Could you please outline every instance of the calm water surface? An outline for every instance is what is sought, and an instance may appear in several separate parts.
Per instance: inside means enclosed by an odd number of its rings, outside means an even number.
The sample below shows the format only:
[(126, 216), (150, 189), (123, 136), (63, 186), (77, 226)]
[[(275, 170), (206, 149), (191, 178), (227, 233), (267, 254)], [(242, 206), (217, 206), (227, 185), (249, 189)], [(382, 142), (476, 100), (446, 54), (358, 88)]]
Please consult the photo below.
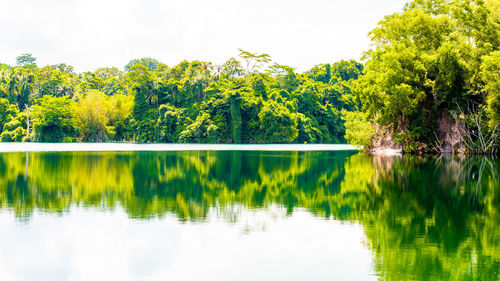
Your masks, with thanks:
[(352, 151), (161, 151), (137, 152), (16, 152), (0, 153), (0, 280), (290, 280), (500, 280), (500, 160), (491, 158), (415, 157), (368, 157)]

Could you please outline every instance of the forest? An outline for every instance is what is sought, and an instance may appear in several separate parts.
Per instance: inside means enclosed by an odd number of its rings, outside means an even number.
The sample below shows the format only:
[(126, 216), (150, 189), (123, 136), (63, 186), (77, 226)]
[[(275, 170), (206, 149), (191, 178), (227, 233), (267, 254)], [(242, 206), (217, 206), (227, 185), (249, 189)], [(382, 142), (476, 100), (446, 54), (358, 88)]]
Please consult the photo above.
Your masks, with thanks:
[(344, 141), (344, 126), (341, 117), (342, 110), (355, 110), (359, 105), (351, 89), (352, 83), (361, 75), (363, 64), (353, 61), (342, 61), (332, 64), (319, 65), (304, 73), (297, 73), (289, 66), (273, 64), (261, 71), (271, 60), (268, 54), (254, 54), (241, 50), (239, 60), (232, 58), (220, 66), (201, 61), (183, 61), (176, 66), (170, 67), (152, 58), (132, 59), (122, 71), (116, 68), (100, 68), (94, 72), (74, 73), (71, 66), (62, 64), (38, 68), (33, 57), (29, 53), (18, 57), (16, 67), (2, 65), (0, 75), (1, 141), (69, 142), (75, 141), (96, 142), (112, 141), (204, 143), (335, 143)]
[(347, 60), (317, 65), (304, 72), (297, 72), (295, 68), (273, 62), (270, 55), (239, 50), (239, 56), (220, 64), (203, 61), (183, 61), (174, 66), (169, 66), (153, 58), (132, 59), (122, 70), (115, 67), (104, 67), (91, 72), (75, 73), (74, 68), (64, 63), (38, 67), (32, 54), (23, 54), (16, 58), (16, 65), (0, 64), (0, 141), (66, 142), (215, 143), (349, 143), (367, 148), (376, 146), (376, 139), (387, 134), (406, 152), (441, 152), (445, 146), (455, 150), (460, 146), (468, 152), (483, 153), (498, 153), (500, 117), (500, 2), (496, 0), (416, 0), (406, 4), (402, 11), (384, 17), (369, 34), (372, 45), (363, 55), (362, 62)]

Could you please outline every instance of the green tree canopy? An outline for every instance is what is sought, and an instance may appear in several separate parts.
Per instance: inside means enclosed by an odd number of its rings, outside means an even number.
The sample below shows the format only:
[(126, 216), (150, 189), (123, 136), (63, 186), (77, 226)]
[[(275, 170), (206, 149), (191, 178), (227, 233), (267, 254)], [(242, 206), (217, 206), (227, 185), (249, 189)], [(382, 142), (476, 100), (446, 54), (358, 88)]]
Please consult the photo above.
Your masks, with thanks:
[(32, 108), (32, 116), (34, 133), (33, 140), (43, 142), (60, 142), (64, 140), (71, 141), (74, 136), (75, 127), (74, 118), (74, 110), (73, 101), (66, 96), (62, 97), (55, 97), (48, 94), (37, 100), (35, 105)]
[(32, 54), (28, 53), (20, 55), (16, 59), (16, 64), (17, 66), (26, 67), (36, 67), (36, 58), (33, 57)]

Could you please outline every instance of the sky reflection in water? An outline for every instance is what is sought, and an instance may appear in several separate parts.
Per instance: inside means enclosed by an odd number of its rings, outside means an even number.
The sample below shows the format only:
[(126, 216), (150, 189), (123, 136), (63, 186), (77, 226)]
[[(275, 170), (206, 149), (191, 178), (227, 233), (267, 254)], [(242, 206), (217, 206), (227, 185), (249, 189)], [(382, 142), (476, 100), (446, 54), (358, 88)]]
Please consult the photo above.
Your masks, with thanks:
[(0, 276), (2, 280), (162, 280), (167, 278), (173, 280), (364, 280), (371, 279), (394, 280), (497, 280), (500, 275), (500, 218), (499, 161), (491, 158), (369, 157), (352, 152), (190, 151), (168, 152), (59, 152), (0, 153)]

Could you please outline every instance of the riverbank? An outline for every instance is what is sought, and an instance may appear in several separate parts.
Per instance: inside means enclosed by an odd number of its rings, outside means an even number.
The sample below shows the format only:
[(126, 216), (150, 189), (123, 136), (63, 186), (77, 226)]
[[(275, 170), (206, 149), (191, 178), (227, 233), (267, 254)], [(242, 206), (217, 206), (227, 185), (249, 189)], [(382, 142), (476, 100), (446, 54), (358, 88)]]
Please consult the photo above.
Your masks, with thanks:
[(369, 154), (373, 155), (384, 156), (398, 156), (403, 154), (403, 153), (402, 149), (392, 148), (378, 148), (370, 151)]
[(146, 144), (124, 143), (0, 143), (0, 152), (38, 152), (61, 151), (194, 151), (198, 150), (213, 151), (228, 151), (232, 150), (249, 151), (334, 151), (357, 150), (355, 146), (344, 144)]

